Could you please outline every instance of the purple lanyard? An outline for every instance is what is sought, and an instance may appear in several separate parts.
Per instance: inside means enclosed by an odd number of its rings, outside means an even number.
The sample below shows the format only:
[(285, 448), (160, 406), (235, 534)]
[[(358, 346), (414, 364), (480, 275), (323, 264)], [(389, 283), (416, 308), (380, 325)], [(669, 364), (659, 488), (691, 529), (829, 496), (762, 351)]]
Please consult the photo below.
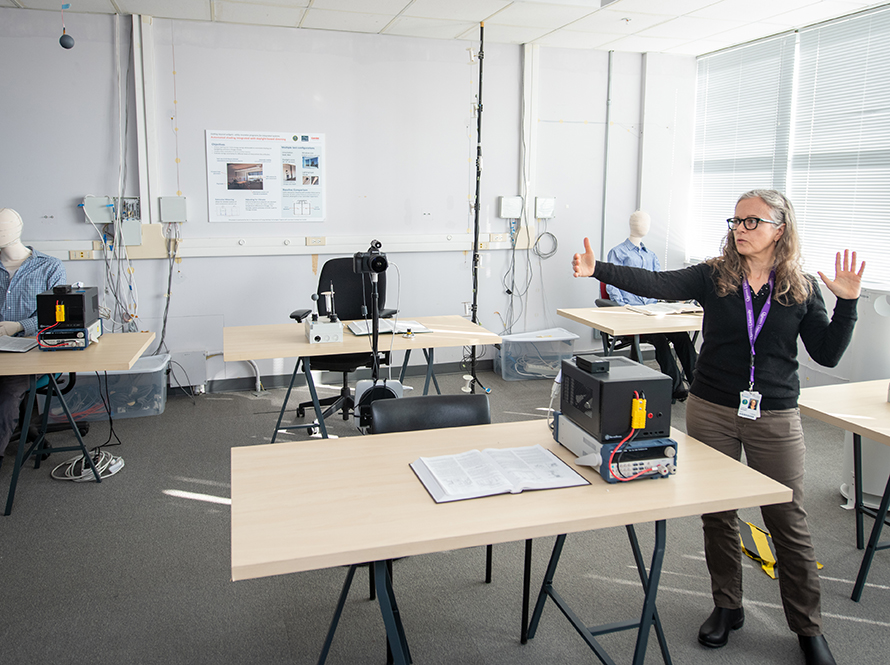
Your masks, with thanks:
[(743, 289), (746, 312), (746, 316), (747, 328), (751, 354), (750, 359), (750, 371), (749, 390), (753, 390), (754, 378), (755, 342), (761, 331), (770, 308), (775, 279), (775, 271), (771, 271), (768, 282), (769, 284), (769, 294), (755, 325), (752, 298), (752, 291), (747, 279), (743, 280)]

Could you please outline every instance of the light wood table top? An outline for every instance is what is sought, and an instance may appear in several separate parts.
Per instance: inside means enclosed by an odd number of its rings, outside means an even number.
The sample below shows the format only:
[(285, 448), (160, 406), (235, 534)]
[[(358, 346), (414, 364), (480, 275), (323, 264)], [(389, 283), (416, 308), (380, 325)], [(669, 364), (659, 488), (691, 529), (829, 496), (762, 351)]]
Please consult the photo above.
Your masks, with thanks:
[(100, 337), (98, 342), (92, 343), (85, 349), (70, 349), (55, 351), (45, 351), (35, 348), (25, 353), (0, 353), (0, 375), (51, 374), (69, 372), (128, 371), (155, 339), (155, 332), (134, 332), (132, 333), (105, 333)]
[(890, 402), (888, 402), (888, 389), (890, 389), (890, 379), (879, 380), (806, 388), (801, 391), (798, 403), (801, 412), (821, 421), (890, 446)]
[(575, 456), (555, 442), (544, 420), (336, 439), (335, 443), (317, 440), (237, 447), (231, 449), (231, 560), (233, 581), (516, 540), (520, 540), (789, 501), (792, 490), (674, 430), (671, 435), (678, 443), (678, 473), (672, 477), (615, 485), (604, 482), (593, 470), (573, 466), (592, 483), (584, 487), (539, 491), (436, 504), (408, 465), (418, 457), (457, 453), (476, 448), (499, 448), (540, 444), (570, 463)]
[[(292, 323), (224, 328), (224, 361), (237, 361), (370, 352), (371, 336), (356, 336), (346, 329), (344, 321), (344, 341), (337, 343), (309, 344), (302, 323)], [(410, 320), (419, 322), (432, 331), (428, 333), (417, 333), (411, 339), (397, 334), (390, 345), (391, 334), (382, 334), (379, 338), (380, 351), (421, 349), (466, 346), (478, 346), (500, 343), (501, 337), (458, 315), (427, 317), (399, 317), (400, 321)]]
[(616, 337), (660, 333), (701, 331), (703, 317), (699, 314), (672, 314), (661, 316), (651, 316), (620, 307), (557, 309), (559, 315), (591, 327)]

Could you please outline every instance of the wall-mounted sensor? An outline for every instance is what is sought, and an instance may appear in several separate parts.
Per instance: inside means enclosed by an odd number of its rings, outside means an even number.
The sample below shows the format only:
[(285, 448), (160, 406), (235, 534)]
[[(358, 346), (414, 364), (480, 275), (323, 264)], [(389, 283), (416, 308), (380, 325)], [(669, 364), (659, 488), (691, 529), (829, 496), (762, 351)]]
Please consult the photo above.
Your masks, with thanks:
[(536, 197), (535, 202), (535, 217), (539, 219), (545, 219), (554, 217), (555, 213), (556, 199), (552, 197)]
[(499, 199), (498, 217), (505, 219), (518, 219), (522, 217), (523, 200), (521, 196), (501, 196)]

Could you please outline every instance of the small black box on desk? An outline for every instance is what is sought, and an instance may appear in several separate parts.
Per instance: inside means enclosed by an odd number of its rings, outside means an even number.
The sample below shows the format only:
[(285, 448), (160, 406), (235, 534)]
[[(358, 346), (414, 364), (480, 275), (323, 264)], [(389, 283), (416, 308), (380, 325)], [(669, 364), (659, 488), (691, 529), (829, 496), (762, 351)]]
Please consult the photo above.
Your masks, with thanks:
[(608, 372), (610, 366), (609, 361), (595, 355), (578, 355), (574, 357), (577, 367), (590, 373), (603, 373)]
[(75, 288), (69, 285), (59, 285), (48, 291), (36, 295), (37, 307), (38, 327), (42, 329), (54, 326), (56, 330), (66, 328), (87, 329), (99, 319), (99, 309), (98, 288), (94, 286), (88, 287)]
[(646, 401), (646, 425), (636, 433), (636, 440), (665, 438), (670, 436), (672, 381), (667, 375), (623, 357), (613, 355), (609, 360), (608, 372), (593, 373), (580, 369), (574, 360), (563, 360), (562, 365), (561, 394), (561, 412), (602, 444), (620, 441), (630, 433), (633, 402), (634, 397), (644, 397)]

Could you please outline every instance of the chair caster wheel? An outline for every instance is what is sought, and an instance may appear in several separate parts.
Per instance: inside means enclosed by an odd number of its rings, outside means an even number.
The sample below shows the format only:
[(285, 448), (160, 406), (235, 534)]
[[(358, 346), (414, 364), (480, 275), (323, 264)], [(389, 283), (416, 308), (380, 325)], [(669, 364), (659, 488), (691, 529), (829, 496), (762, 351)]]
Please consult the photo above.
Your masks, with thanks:
[(314, 436), (318, 431), (318, 429), (313, 426), (309, 426), (311, 427), (307, 427), (307, 432), (310, 436)]
[(302, 407), (297, 407), (296, 412), (296, 416), (300, 418), (306, 417), (305, 416), (305, 409)]

